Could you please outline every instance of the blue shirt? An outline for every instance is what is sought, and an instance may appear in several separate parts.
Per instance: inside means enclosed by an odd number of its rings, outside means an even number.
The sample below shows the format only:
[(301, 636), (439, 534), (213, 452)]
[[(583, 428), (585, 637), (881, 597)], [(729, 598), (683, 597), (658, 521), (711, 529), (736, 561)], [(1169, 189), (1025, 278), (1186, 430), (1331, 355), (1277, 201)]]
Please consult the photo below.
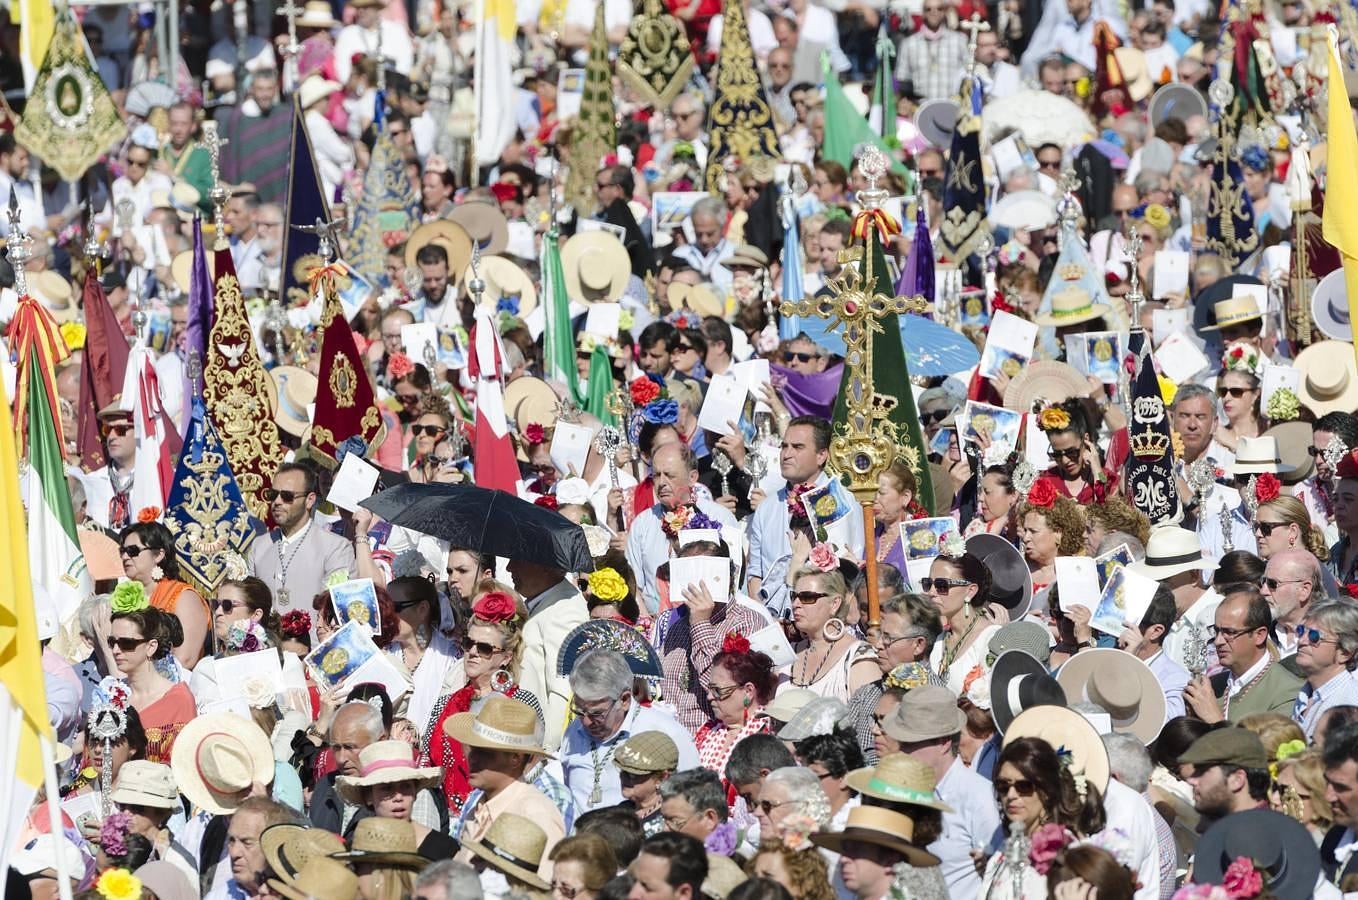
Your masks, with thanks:
[(1166, 699), (1166, 720), (1185, 715), (1184, 690), (1190, 678), (1189, 671), (1162, 650), (1145, 662), (1162, 688)]
[[(658, 590), (656, 582), (656, 570), (671, 558), (671, 544), (662, 527), (661, 516), (665, 510), (663, 506), (657, 503), (636, 518), (631, 526), (626, 546), (627, 561), (637, 579), (641, 597), (647, 610), (653, 614), (658, 610)], [(737, 523), (733, 515), (724, 507), (712, 501), (695, 498), (694, 505), (699, 512), (723, 526), (736, 527)]]
[(1309, 681), (1302, 684), (1292, 717), (1299, 724), (1309, 742), (1312, 738), (1319, 722), (1324, 713), (1335, 706), (1350, 705), (1358, 705), (1358, 679), (1352, 671), (1345, 670), (1318, 687), (1312, 687)]
[(977, 873), (971, 855), (973, 849), (986, 849), (1000, 828), (1000, 819), (992, 783), (966, 766), (959, 757), (955, 759), (934, 791), (938, 799), (953, 809), (942, 814), (942, 834), (927, 849), (940, 859), (942, 872), (952, 900), (974, 900), (981, 886), (981, 878)]
[[(580, 719), (573, 720), (565, 731), (558, 752), (565, 783), (573, 795), (578, 813), (622, 802), (619, 771), (612, 763), (614, 753), (633, 734), (648, 731), (662, 731), (675, 742), (679, 755), (677, 772), (699, 767), (699, 758), (693, 738), (674, 716), (656, 707), (643, 707), (633, 701), (617, 733), (602, 741), (597, 741), (587, 733)], [(600, 800), (591, 804), (597, 778)]]

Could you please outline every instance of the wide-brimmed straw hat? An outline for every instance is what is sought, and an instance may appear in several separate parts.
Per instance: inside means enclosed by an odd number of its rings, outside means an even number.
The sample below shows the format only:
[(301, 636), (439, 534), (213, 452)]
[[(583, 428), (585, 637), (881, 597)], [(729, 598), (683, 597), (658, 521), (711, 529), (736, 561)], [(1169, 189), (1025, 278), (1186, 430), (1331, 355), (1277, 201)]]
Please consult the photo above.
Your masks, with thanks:
[(275, 422), (284, 431), (296, 437), (302, 437), (310, 426), (308, 407), (315, 402), (318, 389), (318, 377), (302, 367), (283, 365), (270, 370), (270, 375), (275, 384), (278, 403), (275, 412)]
[(1215, 566), (1217, 560), (1204, 556), (1199, 536), (1196, 532), (1175, 526), (1164, 526), (1152, 530), (1146, 545), (1146, 555), (1144, 560), (1135, 561), (1128, 566), (1129, 570), (1157, 581), (1162, 581), (1181, 573)]
[(1216, 324), (1200, 326), (1200, 331), (1212, 331), (1249, 321), (1262, 319), (1262, 313), (1255, 298), (1250, 295), (1240, 295), (1218, 301), (1213, 304), (1213, 310)]
[(376, 816), (372, 816), (359, 821), (355, 828), (349, 849), (331, 854), (331, 858), (346, 862), (371, 864), (380, 867), (405, 868), (419, 871), (430, 862), (418, 853), (418, 843), (413, 824), (408, 821)]
[(444, 249), (448, 257), (448, 269), (450, 276), (456, 276), (467, 268), (472, 256), (472, 241), (465, 229), (461, 225), (445, 219), (437, 219), (419, 226), (411, 234), (407, 240), (404, 260), (406, 268), (416, 268), (418, 252), (429, 244), (436, 244)]
[(1293, 364), (1300, 372), (1298, 399), (1318, 417), (1333, 412), (1350, 412), (1358, 407), (1358, 365), (1352, 343), (1333, 340), (1316, 342), (1298, 353)]
[(1042, 360), (1026, 364), (1021, 373), (1009, 382), (1004, 395), (1004, 407), (1023, 413), (1031, 412), (1035, 403), (1040, 401), (1044, 405), (1053, 405), (1074, 397), (1083, 396), (1088, 390), (1088, 384), (1078, 371), (1068, 364), (1052, 360)]
[(1102, 794), (1106, 791), (1110, 777), (1110, 766), (1106, 749), (1098, 732), (1084, 716), (1063, 706), (1037, 705), (1019, 714), (1004, 732), (1003, 746), (1007, 746), (1015, 740), (1026, 737), (1043, 739), (1054, 748), (1071, 755), (1069, 765), (1073, 775), (1081, 775)]
[(260, 835), (261, 850), (272, 871), (287, 882), (292, 883), (310, 860), (327, 857), (346, 850), (342, 837), (323, 829), (288, 823), (280, 823), (266, 828)]
[(465, 746), (516, 753), (551, 756), (543, 746), (545, 729), (538, 712), (526, 704), (499, 694), (492, 694), (477, 713), (465, 712), (456, 714), (445, 721), (443, 728), (447, 735)]
[(1040, 312), (1032, 320), (1038, 325), (1044, 327), (1072, 326), (1088, 322), (1106, 315), (1110, 308), (1105, 304), (1094, 302), (1088, 290), (1073, 282), (1053, 295), (1050, 311)]
[(937, 779), (931, 767), (907, 753), (897, 753), (884, 755), (875, 766), (861, 768), (848, 772), (845, 783), (862, 795), (893, 802), (907, 803), (948, 812), (954, 811), (936, 797), (935, 792)]
[(234, 813), (254, 783), (270, 784), (274, 777), (274, 756), (269, 737), (252, 721), (233, 713), (212, 713), (191, 719), (175, 740), (171, 757), (171, 766), (179, 790), (197, 806), (213, 814), (226, 815)]
[(478, 246), (483, 255), (490, 256), (502, 253), (508, 245), (508, 230), (507, 219), (496, 203), (476, 200), (467, 200), (453, 208), (447, 217), (448, 221), (460, 225), (466, 232), (474, 244)]
[(355, 776), (339, 776), (336, 781), (336, 789), (340, 796), (351, 804), (360, 805), (364, 803), (364, 789), (375, 785), (402, 782), (415, 782), (419, 788), (431, 787), (439, 783), (443, 771), (438, 767), (418, 767), (415, 762), (411, 745), (406, 741), (389, 740), (375, 742), (359, 752), (359, 774)]
[(333, 18), (330, 4), (324, 0), (307, 0), (304, 6), (302, 14), (296, 21), (296, 26), (306, 28), (320, 28), (327, 29), (337, 27), (341, 24)]
[[(502, 300), (506, 301), (509, 312), (522, 319), (527, 316), (537, 307), (538, 297), (536, 286), (523, 268), (510, 259), (500, 256), (483, 256), (479, 264), (479, 275), (485, 286), (481, 296), (481, 304), (493, 310), (497, 310)], [(473, 276), (470, 264), (463, 273), (463, 285), (468, 284)]]
[(1166, 701), (1162, 687), (1146, 663), (1130, 653), (1116, 648), (1093, 648), (1078, 653), (1067, 661), (1056, 674), (1070, 705), (1086, 702), (1095, 703), (1109, 713), (1114, 731), (1131, 733), (1146, 745), (1155, 740), (1164, 724), (1166, 716)]
[(517, 814), (504, 812), (495, 819), (482, 839), (466, 841), (464, 847), (494, 868), (539, 890), (550, 890), (550, 885), (537, 874), (546, 848), (547, 836), (537, 823)]
[(299, 105), (303, 111), (342, 89), (341, 84), (318, 75), (311, 75), (303, 81), (298, 91)]
[(901, 854), (910, 865), (921, 868), (939, 865), (939, 858), (912, 843), (914, 823), (909, 817), (882, 807), (860, 805), (850, 810), (843, 831), (824, 831), (812, 834), (810, 839), (815, 845), (837, 853), (842, 852), (844, 845), (851, 841), (884, 847)]
[(269, 879), (268, 883), (271, 889), (290, 900), (354, 900), (358, 895), (359, 884), (356, 874), (345, 864), (334, 859), (317, 857), (308, 861), (293, 880)]
[(591, 231), (576, 234), (564, 243), (561, 251), (563, 271), (569, 299), (586, 304), (616, 301), (623, 295), (631, 274), (631, 263), (626, 248), (614, 234), (604, 231)]

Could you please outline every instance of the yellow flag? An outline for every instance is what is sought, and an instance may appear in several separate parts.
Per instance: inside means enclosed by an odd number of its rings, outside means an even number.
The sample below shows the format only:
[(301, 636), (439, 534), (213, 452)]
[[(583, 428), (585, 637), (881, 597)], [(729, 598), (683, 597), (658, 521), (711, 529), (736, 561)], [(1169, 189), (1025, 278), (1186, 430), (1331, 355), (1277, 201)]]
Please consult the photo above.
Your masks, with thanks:
[[(40, 644), (37, 635), (34, 595), (30, 571), (25, 519), (20, 493), (18, 455), (9, 404), (0, 402), (0, 522), (4, 525), (0, 538), (0, 570), (7, 574), (7, 589), (0, 592), (0, 684), (8, 693), (8, 697), (0, 696), (0, 722), (18, 723), (19, 738), (16, 756), (12, 759), (19, 781), (33, 789), (42, 785), (44, 773), (39, 739), (42, 735), (55, 742), (47, 710)], [(14, 810), (0, 810), (0, 817), (12, 814)]]
[(1351, 320), (1358, 316), (1358, 133), (1355, 128), (1339, 53), (1337, 30), (1332, 24), (1329, 28), (1327, 142), (1326, 165), (1327, 175), (1322, 225), (1324, 239), (1341, 252)]
[(11, 4), (11, 21), (20, 22), (20, 56), (25, 78), (25, 88), (31, 92), (36, 74), (43, 61), (54, 30), (54, 11), (56, 4), (48, 0), (14, 0)]

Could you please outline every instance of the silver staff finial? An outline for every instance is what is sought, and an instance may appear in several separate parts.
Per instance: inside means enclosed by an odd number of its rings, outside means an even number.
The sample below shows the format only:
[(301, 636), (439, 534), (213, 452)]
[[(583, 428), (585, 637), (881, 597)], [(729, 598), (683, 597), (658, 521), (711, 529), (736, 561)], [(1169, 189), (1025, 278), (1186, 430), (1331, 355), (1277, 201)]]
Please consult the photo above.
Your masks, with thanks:
[(11, 189), (8, 216), (10, 225), (6, 251), (11, 265), (14, 271), (14, 289), (21, 298), (27, 293), (26, 264), (33, 256), (33, 238), (22, 229), (17, 190)]

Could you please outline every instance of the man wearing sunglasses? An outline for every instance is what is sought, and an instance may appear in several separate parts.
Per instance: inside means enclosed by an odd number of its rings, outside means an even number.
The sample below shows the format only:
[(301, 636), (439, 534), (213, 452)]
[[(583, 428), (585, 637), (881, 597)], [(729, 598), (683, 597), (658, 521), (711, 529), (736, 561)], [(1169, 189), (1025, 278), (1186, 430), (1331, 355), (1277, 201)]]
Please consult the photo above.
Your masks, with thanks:
[(1261, 592), (1271, 607), (1274, 620), (1275, 639), (1285, 664), (1296, 662), (1290, 658), (1298, 651), (1297, 628), (1308, 616), (1319, 591), (1323, 600), (1323, 585), (1319, 561), (1308, 551), (1300, 549), (1276, 552), (1270, 556), (1260, 586)]
[[(256, 540), (250, 549), (250, 572), (265, 582), (274, 593), (275, 609), (280, 615), (294, 608), (310, 610), (311, 597), (325, 589), (327, 576), (336, 572), (347, 572), (351, 578), (357, 575), (354, 545), (315, 520), (315, 507), (318, 500), (318, 479), (316, 471), (307, 463), (296, 462), (282, 464), (274, 477), (271, 488), (262, 493), (270, 505), (270, 513), (276, 527), (270, 531), (270, 540)], [(356, 534), (353, 540), (367, 542), (367, 534)]]
[(135, 472), (136, 439), (131, 412), (120, 410), (116, 401), (101, 411), (98, 418), (107, 464), (82, 477), (86, 493), (88, 514), (101, 526), (117, 532), (132, 522), (131, 497)]
[(1335, 706), (1358, 706), (1358, 680), (1352, 671), (1358, 663), (1358, 607), (1350, 602), (1336, 600), (1322, 602), (1311, 609), (1304, 621), (1295, 628), (1297, 644), (1296, 664), (1307, 678), (1297, 696), (1292, 715), (1305, 732), (1308, 741), (1312, 739), (1325, 712)]

